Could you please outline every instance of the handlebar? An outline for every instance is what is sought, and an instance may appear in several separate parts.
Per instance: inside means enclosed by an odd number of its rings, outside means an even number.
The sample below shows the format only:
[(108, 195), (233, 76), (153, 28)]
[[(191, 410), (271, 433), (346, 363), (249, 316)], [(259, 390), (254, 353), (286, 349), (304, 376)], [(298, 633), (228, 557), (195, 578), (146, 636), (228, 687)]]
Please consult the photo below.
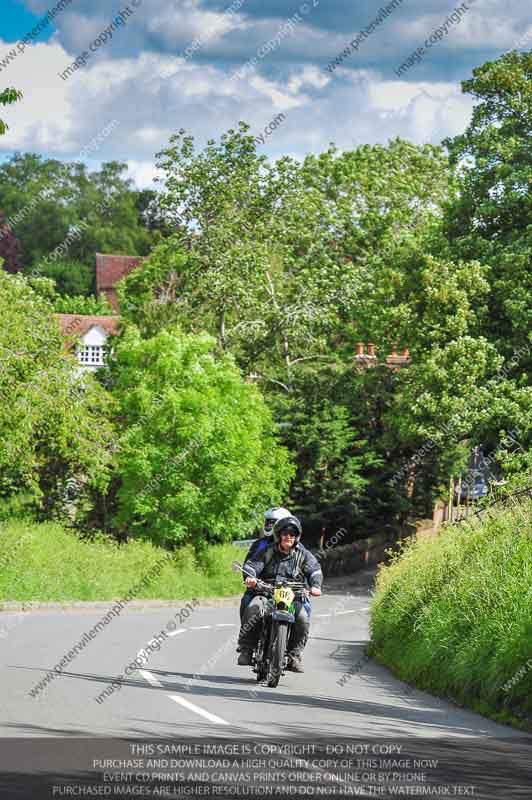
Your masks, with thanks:
[(253, 577), (256, 581), (256, 586), (253, 588), (271, 593), (275, 590), (276, 586), (288, 586), (293, 589), (296, 595), (300, 594), (307, 598), (310, 598), (310, 591), (304, 582), (296, 581), (279, 580), (274, 583), (270, 583), (262, 580), (246, 571), (238, 561), (233, 561), (231, 567), (232, 571), (240, 571), (249, 577)]
[(275, 583), (269, 583), (257, 578), (256, 589), (262, 589), (271, 593), (273, 593), (276, 587), (281, 586), (287, 586), (293, 589), (296, 595), (298, 594), (302, 594), (308, 597), (309, 593), (308, 589), (303, 582), (289, 581), (279, 581)]

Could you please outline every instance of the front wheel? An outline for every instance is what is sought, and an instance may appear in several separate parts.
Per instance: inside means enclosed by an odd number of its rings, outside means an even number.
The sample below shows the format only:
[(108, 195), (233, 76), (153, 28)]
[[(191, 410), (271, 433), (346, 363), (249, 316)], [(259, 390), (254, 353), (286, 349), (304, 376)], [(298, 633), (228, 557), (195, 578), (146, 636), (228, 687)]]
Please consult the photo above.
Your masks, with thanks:
[(284, 624), (277, 624), (273, 634), (270, 655), (269, 669), (267, 679), (267, 683), (268, 687), (275, 688), (278, 684), (282, 673), (287, 646), (289, 625)]

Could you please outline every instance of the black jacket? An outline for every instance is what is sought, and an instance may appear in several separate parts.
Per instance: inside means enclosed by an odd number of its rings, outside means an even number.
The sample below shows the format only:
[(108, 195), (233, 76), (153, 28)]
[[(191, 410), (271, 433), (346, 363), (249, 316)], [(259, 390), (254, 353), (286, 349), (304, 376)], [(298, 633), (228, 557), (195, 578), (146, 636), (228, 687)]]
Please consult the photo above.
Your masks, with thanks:
[(286, 555), (282, 554), (276, 545), (272, 543), (244, 563), (244, 567), (249, 575), (261, 578), (266, 581), (272, 581), (277, 578), (293, 581), (306, 581), (308, 586), (321, 588), (323, 577), (320, 564), (313, 554), (300, 543)]

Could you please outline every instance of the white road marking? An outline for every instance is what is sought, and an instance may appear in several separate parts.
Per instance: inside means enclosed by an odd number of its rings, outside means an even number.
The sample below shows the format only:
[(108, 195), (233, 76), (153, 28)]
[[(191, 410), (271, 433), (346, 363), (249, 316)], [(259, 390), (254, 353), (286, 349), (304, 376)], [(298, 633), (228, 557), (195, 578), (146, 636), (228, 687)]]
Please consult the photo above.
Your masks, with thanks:
[(143, 669), (139, 670), (140, 674), (152, 685), (157, 687), (162, 688), (162, 684), (158, 681), (158, 679), (149, 672)]
[(207, 625), (205, 626), (193, 626), (189, 629), (194, 630), (198, 630), (209, 629), (213, 627), (211, 625)]
[[(168, 694), (167, 696), (172, 700), (193, 712), (202, 716), (215, 724), (221, 724), (226, 725), (230, 724), (225, 720), (193, 704), (176, 694)], [(152, 673), (145, 670), (139, 670), (140, 674), (153, 686), (160, 688), (163, 688), (161, 683)]]
[(191, 703), (185, 699), (177, 695), (171, 694), (173, 695), (168, 695), (171, 699), (189, 710), (202, 716), (213, 723), (226, 725), (230, 724), (225, 720)]
[(352, 609), (354, 610), (347, 610), (334, 612), (334, 615), (342, 615), (352, 613), (356, 613), (356, 609)]
[(180, 629), (178, 630), (167, 633), (169, 634), (166, 635), (171, 636), (175, 636), (182, 633), (186, 632), (186, 629)]
[(216, 627), (235, 627), (237, 626), (236, 623), (219, 623), (221, 624), (217, 624)]
[(314, 616), (319, 617), (329, 617), (332, 615), (329, 613), (325, 614), (317, 614)]

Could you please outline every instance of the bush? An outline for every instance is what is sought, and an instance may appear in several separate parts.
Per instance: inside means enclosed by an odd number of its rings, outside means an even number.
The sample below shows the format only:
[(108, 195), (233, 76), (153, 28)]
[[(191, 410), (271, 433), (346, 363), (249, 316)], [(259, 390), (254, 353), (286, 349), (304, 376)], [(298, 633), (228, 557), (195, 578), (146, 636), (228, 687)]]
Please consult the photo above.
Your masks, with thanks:
[(532, 727), (532, 502), (528, 501), (506, 510), (494, 512), (483, 524), (469, 522), (445, 527), (439, 537), (408, 541), (389, 566), (380, 569), (371, 615), (371, 654), (398, 672), (400, 677), (424, 689), (451, 698), (504, 721), (520, 716), (529, 720), (523, 724)]

